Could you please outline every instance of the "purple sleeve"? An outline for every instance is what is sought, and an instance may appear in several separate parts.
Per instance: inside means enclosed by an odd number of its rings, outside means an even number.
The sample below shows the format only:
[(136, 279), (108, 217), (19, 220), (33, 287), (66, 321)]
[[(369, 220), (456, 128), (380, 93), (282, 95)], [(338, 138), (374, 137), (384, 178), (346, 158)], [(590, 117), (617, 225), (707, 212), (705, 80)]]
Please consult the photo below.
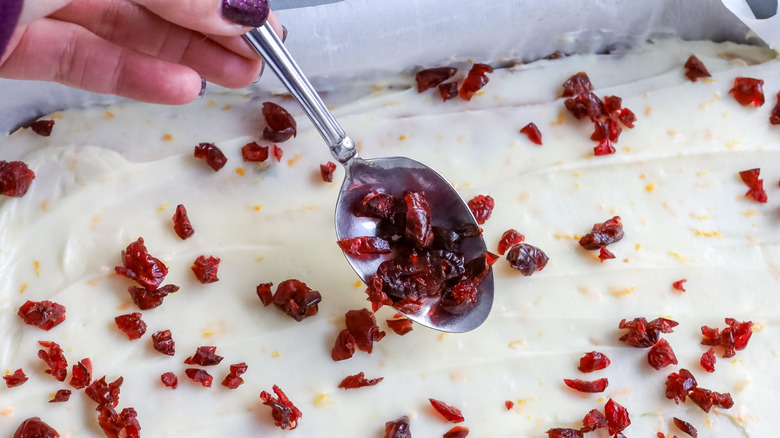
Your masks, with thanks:
[(0, 0), (0, 56), (1, 58), (14, 31), (21, 12), (23, 0)]

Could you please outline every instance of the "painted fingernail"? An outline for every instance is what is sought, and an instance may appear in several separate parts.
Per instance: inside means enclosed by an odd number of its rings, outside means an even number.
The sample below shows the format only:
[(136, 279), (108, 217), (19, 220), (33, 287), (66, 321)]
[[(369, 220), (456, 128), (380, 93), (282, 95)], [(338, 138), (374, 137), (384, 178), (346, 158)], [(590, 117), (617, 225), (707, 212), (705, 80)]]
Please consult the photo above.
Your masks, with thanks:
[(268, 3), (268, 0), (222, 0), (222, 16), (226, 19), (234, 23), (251, 27), (259, 27), (263, 25), (267, 19), (270, 11)]
[(205, 79), (203, 78), (201, 78), (201, 89), (197, 97), (197, 99), (199, 99), (203, 97), (206, 91), (206, 87), (207, 83)]
[(259, 74), (255, 80), (254, 79), (253, 84), (255, 84), (259, 82), (263, 74), (265, 66), (265, 62), (263, 62), (261, 68), (261, 70)]
[(285, 42), (288, 35), (288, 29), (284, 26), (282, 26), (283, 33), (282, 38), (282, 42)]

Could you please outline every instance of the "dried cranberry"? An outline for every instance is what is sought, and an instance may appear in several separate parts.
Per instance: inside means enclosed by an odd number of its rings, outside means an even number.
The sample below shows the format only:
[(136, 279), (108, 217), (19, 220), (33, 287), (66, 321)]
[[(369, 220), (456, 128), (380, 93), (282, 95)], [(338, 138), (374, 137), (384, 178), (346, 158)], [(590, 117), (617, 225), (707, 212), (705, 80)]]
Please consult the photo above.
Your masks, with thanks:
[(285, 394), (276, 384), (272, 388), (276, 396), (275, 397), (265, 391), (261, 392), (260, 397), (264, 405), (271, 407), (272, 411), (272, 417), (276, 426), (284, 430), (289, 429), (291, 430), (296, 428), (302, 415), (301, 411), (293, 404)]
[(353, 257), (357, 257), (381, 254), (387, 254), (391, 252), (391, 249), (388, 241), (379, 237), (371, 236), (363, 236), (359, 237), (346, 238), (336, 242), (346, 254)]
[(716, 359), (715, 352), (714, 348), (709, 348), (702, 356), (700, 360), (701, 365), (706, 371), (711, 373), (715, 371), (715, 365)]
[(599, 259), (603, 262), (605, 260), (610, 259), (614, 259), (615, 255), (604, 246), (602, 246), (599, 251), (599, 256), (598, 254)]
[(591, 232), (582, 237), (578, 242), (585, 250), (595, 250), (607, 245), (614, 243), (622, 239), (624, 234), (620, 216), (615, 216), (602, 223), (598, 223), (593, 225)]
[(634, 124), (637, 120), (636, 115), (630, 110), (626, 108), (622, 108), (617, 114), (613, 115), (613, 117), (620, 121), (625, 127), (629, 128), (633, 128)]
[(331, 356), (334, 361), (344, 360), (352, 357), (354, 354), (356, 346), (356, 342), (354, 337), (347, 328), (338, 333), (338, 335), (332, 350)]
[(639, 317), (631, 321), (622, 320), (619, 324), (619, 329), (627, 329), (630, 331), (619, 339), (631, 346), (638, 348), (647, 348), (653, 346), (659, 339), (660, 333), (671, 333), (674, 327), (679, 324), (675, 321), (663, 318), (657, 318), (649, 322), (644, 318)]
[(611, 436), (625, 429), (631, 423), (628, 412), (624, 407), (610, 399), (609, 399), (605, 406), (605, 414), (608, 424), (608, 431)]
[(608, 138), (604, 138), (606, 139), (601, 140), (598, 145), (593, 148), (595, 156), (600, 156), (614, 154), (616, 150)]
[(612, 142), (617, 142), (622, 131), (620, 124), (610, 118), (606, 120), (596, 120), (594, 123), (594, 131), (590, 138), (592, 140), (601, 142), (605, 140), (608, 140)]
[(57, 391), (53, 397), (49, 402), (50, 403), (67, 402), (69, 399), (71, 394), (71, 390), (65, 389), (61, 389)]
[(416, 73), (415, 79), (417, 84), (417, 90), (419, 94), (431, 88), (436, 87), (452, 77), (457, 73), (457, 69), (452, 67), (438, 67), (422, 70)]
[(86, 358), (73, 365), (72, 370), (71, 379), (69, 383), (72, 388), (79, 389), (85, 388), (90, 385), (92, 377), (92, 366), (90, 358)]
[(270, 282), (268, 283), (263, 283), (259, 284), (256, 288), (256, 292), (264, 306), (270, 305), (273, 301), (273, 296), (271, 288), (274, 284)]
[(0, 160), (0, 195), (12, 197), (20, 197), (25, 195), (28, 190), (31, 183), (35, 176), (34, 172), (24, 163), (20, 161), (13, 161), (9, 162)]
[(224, 154), (215, 144), (204, 142), (198, 144), (194, 149), (194, 158), (203, 159), (214, 171), (218, 171), (223, 168), (227, 161), (227, 158)]
[(261, 146), (255, 142), (251, 142), (242, 147), (241, 151), (243, 160), (249, 162), (263, 162), (267, 160), (269, 155), (269, 146)]
[(460, 410), (441, 401), (429, 397), (429, 401), (433, 408), (443, 416), (447, 421), (457, 423), (463, 422), (464, 418)]
[(52, 130), (55, 123), (54, 120), (38, 120), (30, 124), (31, 130), (37, 134), (41, 136), (47, 137), (51, 135)]
[(506, 400), (504, 404), (506, 410), (510, 410), (514, 408), (514, 402), (510, 400)]
[(725, 321), (728, 327), (720, 331), (716, 328), (711, 328), (704, 325), (701, 329), (703, 337), (701, 344), (711, 346), (720, 346), (724, 347), (724, 352), (722, 357), (727, 358), (733, 357), (737, 351), (743, 350), (746, 346), (752, 334), (752, 321), (738, 322), (732, 318), (726, 318)]
[(654, 369), (659, 370), (669, 365), (676, 365), (678, 362), (676, 357), (670, 345), (666, 340), (662, 338), (652, 346), (648, 353), (647, 358), (648, 362)]
[(430, 246), (433, 241), (432, 224), (431, 210), (429, 205), (423, 194), (418, 192), (408, 192), (403, 195), (403, 200), (405, 208), (405, 234), (414, 244), (417, 248), (424, 248)]
[(152, 334), (151, 338), (153, 343), (153, 348), (157, 351), (165, 355), (173, 356), (175, 353), (175, 344), (170, 330), (161, 330), (163, 331), (158, 331)]
[(115, 272), (119, 275), (127, 277), (134, 280), (147, 289), (156, 290), (164, 280), (168, 270), (166, 266), (158, 259), (150, 255), (145, 247), (143, 238), (140, 238), (129, 245), (126, 249), (121, 252), (123, 267), (115, 267)]
[(217, 276), (220, 259), (212, 256), (207, 258), (203, 255), (200, 255), (195, 261), (191, 269), (200, 283), (205, 284), (213, 283), (219, 281)]
[(333, 174), (336, 168), (335, 163), (329, 161), (325, 164), (320, 165), (320, 170), (321, 176), (324, 182), (333, 182)]
[(393, 216), (395, 200), (393, 196), (385, 193), (381, 193), (376, 191), (372, 191), (366, 195), (358, 202), (353, 205), (352, 212), (355, 216), (362, 217), (368, 217), (380, 219), (389, 219)]
[(368, 353), (372, 352), (373, 343), (379, 341), (385, 336), (385, 332), (381, 331), (376, 324), (375, 316), (368, 309), (362, 309), (358, 310), (350, 310), (345, 314), (346, 328), (353, 337), (355, 341), (355, 346), (359, 349)]
[(311, 289), (304, 283), (298, 280), (292, 279), (288, 279), (279, 284), (273, 298), (274, 305), (283, 311), (289, 316), (299, 322), (306, 318), (317, 314), (318, 310), (318, 304), (321, 300), (321, 294), (317, 291)]
[(605, 112), (604, 105), (600, 98), (591, 92), (587, 92), (569, 98), (564, 101), (564, 106), (575, 118), (579, 120), (587, 116), (590, 120), (594, 122), (600, 118)]
[(713, 406), (715, 406), (727, 409), (733, 407), (733, 401), (729, 393), (720, 393), (699, 387), (694, 387), (688, 395), (694, 403), (706, 412), (709, 412)]
[(135, 311), (134, 313), (117, 316), (115, 320), (117, 327), (131, 340), (139, 339), (146, 331), (146, 324), (141, 319), (142, 314)]
[(22, 385), (24, 383), (28, 380), (28, 378), (21, 368), (12, 373), (13, 374), (3, 376), (3, 380), (4, 379), (8, 388), (11, 388)]
[(579, 379), (563, 379), (565, 384), (569, 387), (577, 391), (587, 393), (599, 393), (604, 391), (608, 385), (608, 378), (602, 378), (592, 381), (586, 381)]
[(385, 423), (385, 429), (384, 438), (412, 438), (409, 419), (406, 415), (394, 421), (389, 421)]
[(694, 82), (698, 80), (697, 79), (711, 76), (706, 67), (695, 55), (691, 55), (686, 62), (684, 66), (685, 70), (685, 76), (690, 80)]
[(234, 364), (230, 365), (230, 369), (229, 374), (225, 377), (221, 383), (224, 386), (230, 389), (235, 389), (239, 386), (245, 382), (240, 376), (247, 371), (247, 364), (242, 362), (243, 363)]
[(749, 197), (760, 203), (767, 203), (767, 195), (763, 186), (763, 180), (758, 178), (759, 177), (760, 169), (756, 168), (739, 172), (739, 174), (742, 180), (749, 188), (749, 189), (744, 196)]
[(46, 363), (48, 367), (44, 372), (51, 375), (58, 381), (64, 381), (67, 373), (67, 362), (62, 349), (57, 343), (48, 341), (37, 341), (40, 345), (48, 349), (48, 351), (42, 350), (38, 350), (38, 357)]
[(111, 383), (107, 383), (104, 376), (99, 379), (92, 382), (85, 390), (85, 394), (98, 404), (98, 406), (107, 406), (116, 407), (119, 401), (120, 389), (124, 379), (121, 376)]
[(578, 369), (582, 372), (589, 373), (598, 370), (604, 369), (609, 366), (611, 362), (607, 356), (599, 352), (594, 351), (585, 354), (580, 360)]
[(511, 267), (519, 271), (525, 276), (529, 276), (537, 271), (541, 271), (546, 265), (549, 259), (542, 250), (532, 245), (525, 243), (521, 243), (512, 247), (508, 252), (506, 257)]
[(129, 286), (128, 291), (134, 304), (141, 310), (147, 310), (158, 307), (162, 304), (164, 299), (168, 294), (177, 292), (180, 287), (170, 284), (160, 287), (155, 290), (148, 289), (136, 286)]
[(105, 405), (99, 407), (98, 423), (108, 438), (118, 438), (122, 437), (133, 438), (138, 438), (140, 435), (140, 425), (137, 419), (137, 412), (132, 408), (125, 408), (118, 415), (112, 406)]
[(615, 96), (605, 96), (604, 100), (603, 100), (605, 112), (608, 114), (613, 115), (619, 113), (622, 107), (622, 98)]
[(459, 92), (459, 96), (463, 99), (468, 101), (472, 98), (474, 94), (489, 82), (489, 78), (487, 77), (487, 73), (492, 73), (493, 69), (490, 65), (477, 63), (473, 65), (460, 87)]
[(751, 104), (755, 107), (758, 107), (764, 104), (764, 96), (762, 88), (764, 81), (759, 79), (743, 77), (737, 77), (734, 82), (734, 86), (729, 92), (741, 105), (746, 106)]
[(174, 226), (174, 230), (179, 237), (184, 240), (190, 237), (194, 234), (194, 230), (188, 217), (186, 209), (183, 204), (179, 204), (176, 209), (175, 213), (172, 219)]
[(780, 91), (777, 96), (777, 103), (773, 109), (771, 110), (769, 120), (771, 125), (776, 125), (780, 124)]
[(563, 91), (560, 97), (570, 97), (589, 92), (593, 89), (592, 85), (587, 74), (583, 72), (579, 72), (566, 80), (562, 85)]
[(24, 420), (14, 433), (13, 438), (59, 438), (60, 434), (53, 428), (43, 421), (38, 417), (34, 417)]
[(162, 384), (172, 389), (176, 389), (178, 385), (178, 379), (176, 375), (171, 372), (167, 372), (163, 374), (160, 376)]
[(220, 363), (223, 359), (223, 357), (216, 354), (216, 346), (201, 346), (196, 349), (196, 353), (192, 356), (188, 357), (184, 362), (186, 364), (195, 364), (203, 366), (207, 366), (216, 365)]
[(463, 438), (467, 437), (469, 433), (469, 429), (465, 427), (461, 426), (456, 426), (447, 431), (443, 436), (443, 438)]
[(507, 250), (512, 247), (525, 241), (524, 235), (513, 229), (509, 229), (503, 233), (501, 238), (498, 244), (497, 251), (499, 255), (504, 255)]
[(377, 384), (383, 380), (383, 377), (376, 378), (372, 379), (366, 379), (364, 372), (360, 372), (355, 375), (350, 375), (344, 378), (337, 387), (344, 389), (351, 389), (369, 386), (373, 386)]
[(262, 113), (265, 119), (267, 125), (263, 132), (263, 138), (272, 142), (283, 142), (297, 135), (297, 124), (293, 117), (282, 107), (272, 102), (263, 102)]
[(451, 82), (445, 83), (438, 86), (439, 93), (443, 101), (447, 101), (457, 96), (459, 92), (457, 82), (453, 81)]
[(686, 290), (684, 287), (684, 283), (688, 280), (686, 279), (683, 279), (673, 282), (672, 287), (677, 290), (683, 292), (687, 291)]
[(441, 296), (440, 304), (444, 310), (452, 314), (456, 315), (464, 313), (470, 309), (476, 304), (479, 290), (476, 282), (464, 276), (455, 286), (444, 290)]
[(682, 420), (676, 417), (673, 417), (673, 421), (676, 427), (683, 432), (694, 438), (698, 436), (697, 430), (689, 423)]
[(582, 422), (583, 426), (580, 430), (582, 433), (593, 431), (608, 426), (608, 422), (605, 416), (597, 409), (593, 409), (583, 418)]
[(542, 135), (537, 126), (533, 123), (529, 123), (521, 129), (520, 128), (520, 133), (524, 134), (528, 137), (530, 141), (538, 145), (542, 145)]
[(396, 318), (398, 319), (386, 320), (388, 327), (394, 332), (399, 335), (404, 335), (408, 333), (413, 330), (413, 324), (411, 319), (405, 318)]
[(469, 208), (473, 214), (478, 224), (482, 225), (485, 221), (489, 219), (491, 215), (495, 205), (494, 199), (492, 197), (483, 195), (478, 195), (467, 202)]
[(281, 162), (281, 160), (283, 156), (283, 149), (279, 148), (275, 143), (272, 148), (273, 157), (275, 158), (277, 162)]
[(30, 301), (28, 300), (20, 307), (17, 314), (23, 319), (26, 324), (34, 326), (47, 331), (63, 322), (66, 316), (66, 308), (63, 306), (54, 302), (44, 300), (39, 302)]
[(213, 381), (213, 377), (206, 371), (202, 369), (188, 368), (185, 369), (185, 373), (189, 378), (195, 382), (200, 383), (204, 387), (211, 387)]
[(580, 430), (568, 428), (554, 428), (546, 431), (548, 438), (583, 438), (583, 434)]
[(676, 404), (684, 403), (690, 391), (697, 386), (697, 382), (693, 375), (688, 370), (683, 368), (677, 373), (671, 373), (667, 378), (665, 385), (666, 389), (665, 394), (668, 399), (674, 400)]

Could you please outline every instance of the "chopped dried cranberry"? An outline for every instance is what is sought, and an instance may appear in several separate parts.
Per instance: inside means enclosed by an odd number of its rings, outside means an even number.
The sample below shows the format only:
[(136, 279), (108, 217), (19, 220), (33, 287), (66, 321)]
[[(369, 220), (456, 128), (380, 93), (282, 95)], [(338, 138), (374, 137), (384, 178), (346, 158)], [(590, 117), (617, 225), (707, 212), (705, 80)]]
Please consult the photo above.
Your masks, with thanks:
[(42, 329), (47, 331), (63, 322), (66, 316), (66, 308), (60, 304), (46, 300), (38, 302), (28, 300), (20, 307), (17, 314), (23, 319), (25, 323)]
[(227, 158), (224, 154), (215, 144), (205, 142), (197, 144), (194, 149), (194, 158), (203, 159), (215, 172), (223, 168), (227, 161)]
[(130, 244), (126, 249), (121, 252), (123, 267), (114, 267), (117, 274), (134, 280), (147, 289), (156, 290), (164, 280), (168, 270), (166, 266), (158, 259), (150, 255), (145, 247), (143, 238), (138, 237), (138, 240)]
[(602, 223), (598, 223), (593, 225), (591, 232), (582, 237), (578, 242), (585, 250), (595, 250), (607, 245), (614, 243), (622, 239), (624, 234), (620, 216), (615, 216)]
[(240, 376), (247, 371), (247, 364), (242, 362), (243, 363), (234, 364), (230, 365), (230, 369), (229, 374), (225, 377), (221, 383), (224, 387), (225, 386), (230, 389), (235, 389), (239, 386), (245, 382)]
[(438, 86), (439, 93), (443, 101), (447, 101), (457, 96), (459, 92), (457, 82), (453, 81), (452, 82), (444, 83)]
[(272, 102), (263, 102), (262, 113), (265, 119), (267, 125), (263, 132), (263, 138), (272, 142), (283, 142), (297, 135), (297, 124), (293, 117), (282, 107)]
[(188, 217), (186, 209), (183, 204), (179, 204), (176, 208), (175, 214), (172, 218), (175, 233), (182, 239), (184, 240), (190, 237), (194, 234), (194, 230)]
[(49, 402), (50, 403), (67, 402), (69, 399), (71, 394), (71, 390), (65, 389), (61, 389), (56, 392), (54, 396)]
[(457, 73), (457, 69), (452, 67), (438, 67), (418, 71), (415, 77), (418, 93), (421, 93), (431, 88), (436, 87), (452, 77)]
[(23, 421), (14, 433), (13, 438), (59, 438), (60, 434), (53, 428), (43, 421), (38, 417), (32, 417)]
[(542, 145), (542, 135), (537, 126), (533, 123), (529, 123), (521, 129), (520, 128), (520, 133), (524, 134), (528, 137), (530, 141), (538, 145)]
[(599, 251), (599, 258), (602, 262), (605, 260), (610, 259), (614, 259), (615, 255), (604, 246), (602, 246)]
[(716, 328), (711, 328), (704, 325), (701, 329), (703, 336), (701, 344), (711, 346), (720, 346), (724, 347), (724, 352), (722, 357), (727, 358), (733, 357), (737, 351), (743, 350), (747, 345), (752, 333), (752, 321), (738, 322), (732, 318), (726, 318), (725, 321), (728, 326), (721, 331)]
[(20, 197), (26, 194), (32, 181), (35, 177), (34, 172), (24, 163), (20, 161), (11, 161), (11, 162), (0, 160), (0, 195), (12, 197)]
[(104, 405), (99, 407), (98, 423), (101, 427), (108, 438), (119, 438), (123, 437), (130, 438), (138, 438), (140, 435), (140, 425), (137, 419), (137, 412), (132, 408), (125, 408), (118, 415), (112, 406)]
[(605, 96), (604, 101), (604, 106), (606, 113), (611, 115), (619, 113), (622, 107), (622, 98), (615, 96)]
[(636, 115), (630, 110), (626, 108), (622, 108), (617, 114), (613, 115), (616, 119), (620, 121), (625, 127), (629, 128), (633, 128), (634, 124), (637, 120)]
[(623, 430), (631, 423), (628, 412), (625, 408), (610, 398), (605, 406), (605, 414), (608, 424), (608, 431), (610, 435), (614, 435)]
[(504, 255), (507, 250), (512, 247), (525, 241), (525, 236), (517, 231), (513, 229), (509, 229), (503, 233), (501, 238), (498, 244), (497, 251), (499, 255)]
[(325, 164), (320, 165), (320, 170), (321, 176), (324, 182), (333, 182), (333, 174), (336, 168), (336, 164), (329, 161)]
[(8, 388), (11, 388), (22, 385), (24, 383), (28, 380), (28, 378), (21, 368), (11, 374), (3, 376), (3, 380), (4, 379)]
[(397, 318), (399, 319), (386, 320), (388, 327), (394, 332), (399, 335), (404, 335), (408, 333), (413, 330), (413, 324), (411, 319), (405, 318)]
[(489, 82), (489, 78), (487, 77), (487, 73), (492, 73), (493, 69), (490, 65), (477, 63), (473, 65), (460, 87), (459, 92), (459, 96), (463, 99), (468, 101), (472, 98), (474, 94)]
[(648, 362), (654, 369), (659, 370), (669, 365), (676, 365), (678, 362), (676, 357), (668, 341), (662, 338), (651, 347), (648, 353), (647, 358)]
[(698, 436), (697, 430), (689, 423), (682, 420), (676, 417), (673, 417), (673, 421), (676, 427), (683, 432), (694, 438)]
[(769, 120), (771, 125), (776, 125), (780, 124), (780, 91), (777, 96), (777, 103), (773, 109), (771, 110)]
[(684, 283), (688, 280), (686, 279), (683, 279), (673, 282), (672, 287), (677, 290), (683, 292), (687, 291), (686, 290), (684, 287)]
[(216, 354), (216, 346), (201, 346), (196, 349), (196, 353), (192, 356), (185, 359), (184, 363), (192, 365), (195, 364), (203, 366), (209, 366), (219, 364), (223, 359), (223, 357)]
[(417, 248), (424, 248), (430, 246), (433, 241), (431, 209), (423, 194), (418, 192), (408, 192), (403, 195), (403, 200), (405, 208), (405, 236), (411, 240)]
[(152, 334), (151, 338), (153, 343), (153, 348), (157, 351), (163, 354), (171, 356), (175, 355), (175, 344), (170, 330), (161, 330), (163, 331), (158, 331)]
[(499, 259), (499, 255), (487, 251), (483, 254), (489, 266), (491, 266), (495, 264)]
[(653, 346), (659, 339), (660, 333), (671, 333), (674, 327), (679, 324), (675, 321), (663, 318), (657, 318), (649, 322), (644, 318), (639, 317), (631, 321), (622, 320), (619, 325), (619, 329), (627, 329), (630, 331), (619, 339), (631, 346), (638, 348), (647, 348)]
[(594, 351), (585, 354), (580, 360), (578, 368), (581, 372), (588, 373), (598, 370), (604, 369), (609, 366), (611, 362), (609, 358), (605, 354), (598, 352)]
[(714, 348), (711, 347), (703, 354), (700, 360), (700, 364), (706, 371), (711, 373), (715, 371), (715, 365), (716, 359), (715, 352)]
[(457, 423), (463, 422), (464, 418), (460, 410), (441, 401), (429, 397), (429, 401), (433, 408), (443, 416), (447, 421)]
[(593, 148), (595, 156), (600, 156), (614, 154), (616, 150), (608, 138), (604, 138), (606, 139), (601, 140), (598, 145)]
[(685, 76), (690, 80), (694, 82), (698, 80), (697, 79), (711, 76), (706, 67), (695, 55), (691, 55), (686, 62), (684, 66), (685, 70)]
[(456, 426), (447, 431), (443, 436), (443, 438), (463, 438), (467, 437), (469, 433), (469, 429), (465, 427), (461, 426)]
[(590, 120), (594, 122), (600, 118), (605, 112), (604, 105), (600, 98), (591, 92), (587, 92), (569, 98), (564, 101), (564, 106), (575, 118), (579, 120), (587, 116)]
[(554, 428), (546, 431), (548, 438), (583, 438), (583, 434), (580, 430), (568, 428)]
[(612, 142), (617, 142), (622, 131), (621, 126), (614, 120), (609, 119), (605, 120), (596, 120), (594, 123), (594, 131), (590, 138), (592, 140), (601, 142), (605, 140), (608, 140)]
[(264, 405), (271, 407), (272, 411), (272, 417), (276, 426), (282, 429), (295, 429), (298, 425), (298, 421), (302, 415), (301, 411), (292, 403), (286, 395), (276, 384), (272, 388), (276, 396), (275, 397), (265, 391), (261, 392), (260, 397)]
[(99, 407), (109, 405), (112, 407), (116, 407), (119, 401), (120, 389), (124, 379), (121, 376), (111, 383), (107, 383), (104, 376), (99, 379), (92, 382), (85, 390), (86, 395), (98, 404)]
[(442, 293), (440, 302), (443, 309), (452, 314), (456, 315), (464, 313), (476, 304), (479, 291), (477, 284), (478, 283), (464, 276), (456, 285), (451, 288), (447, 289)]
[(366, 379), (364, 372), (360, 372), (357, 374), (348, 376), (343, 379), (338, 386), (339, 388), (346, 389), (351, 389), (369, 386), (373, 386), (377, 384), (383, 380), (383, 377), (376, 378), (372, 379)]
[(510, 410), (513, 409), (514, 405), (514, 402), (510, 400), (506, 400), (504, 404), (506, 410)]
[(563, 91), (560, 97), (570, 97), (589, 92), (593, 89), (592, 85), (587, 74), (583, 72), (579, 72), (566, 80), (562, 85)]
[(381, 254), (387, 254), (391, 252), (391, 249), (388, 241), (379, 237), (373, 236), (363, 236), (359, 237), (346, 238), (336, 242), (346, 254), (353, 257), (357, 257)]
[(165, 372), (167, 373), (162, 374), (160, 378), (163, 385), (172, 389), (176, 389), (178, 385), (178, 379), (176, 375), (174, 373), (170, 372)]
[(737, 77), (734, 82), (734, 86), (729, 92), (741, 105), (746, 106), (751, 104), (755, 107), (758, 107), (764, 104), (764, 96), (762, 88), (764, 81), (759, 79), (743, 77)]
[(542, 250), (532, 245), (525, 243), (521, 243), (512, 247), (508, 252), (506, 257), (511, 267), (519, 271), (525, 276), (529, 276), (537, 271), (541, 271), (546, 265), (549, 259)]
[(270, 305), (273, 301), (273, 294), (271, 290), (273, 283), (269, 282), (270, 283), (263, 283), (259, 284), (256, 288), (256, 292), (264, 306)]
[(135, 311), (134, 313), (117, 316), (115, 320), (117, 327), (131, 340), (139, 339), (146, 331), (147, 326), (141, 319), (142, 314)]
[(586, 381), (579, 379), (563, 379), (565, 384), (569, 387), (577, 391), (587, 393), (599, 393), (605, 390), (609, 383), (607, 378), (603, 378), (592, 381)]
[(335, 344), (332, 350), (331, 356), (334, 361), (344, 360), (352, 357), (354, 354), (356, 346), (356, 342), (354, 337), (347, 328), (341, 331), (340, 331), (336, 339)]
[(739, 172), (739, 174), (742, 180), (749, 188), (749, 189), (744, 196), (749, 197), (760, 203), (767, 203), (767, 195), (763, 186), (763, 179), (759, 179), (760, 168), (757, 168), (748, 170)]
[(67, 362), (62, 349), (57, 343), (48, 341), (37, 341), (40, 345), (48, 349), (48, 351), (42, 350), (38, 350), (38, 357), (46, 363), (48, 367), (44, 372), (51, 375), (58, 381), (64, 381), (67, 373)]
[(729, 393), (720, 393), (699, 387), (694, 387), (688, 395), (694, 403), (706, 412), (709, 412), (713, 406), (715, 406), (727, 409), (733, 407), (733, 401)]
[(409, 419), (406, 415), (394, 421), (389, 421), (385, 423), (385, 429), (384, 438), (412, 438)]
[(346, 328), (353, 337), (355, 341), (355, 346), (359, 349), (368, 353), (372, 352), (373, 343), (379, 341), (385, 336), (385, 332), (381, 331), (376, 324), (376, 319), (372, 312), (366, 309), (350, 310), (345, 314)]
[(263, 162), (267, 160), (269, 156), (269, 146), (261, 146), (255, 142), (251, 142), (242, 147), (241, 151), (243, 160), (249, 162)]
[(76, 389), (81, 389), (90, 385), (92, 377), (92, 366), (90, 358), (85, 358), (72, 366), (71, 380), (69, 381), (70, 386)]
[(38, 120), (30, 124), (31, 130), (37, 134), (41, 136), (47, 137), (51, 135), (52, 130), (55, 123), (54, 120)]
[(467, 202), (469, 208), (473, 214), (478, 224), (482, 225), (485, 221), (489, 219), (496, 203), (492, 197), (483, 195), (478, 195)]
[(272, 148), (273, 157), (275, 158), (277, 162), (281, 162), (281, 160), (283, 156), (283, 149), (279, 148), (275, 143)]
[(318, 310), (318, 304), (321, 300), (321, 294), (317, 291), (311, 289), (304, 283), (295, 279), (288, 279), (279, 284), (273, 298), (274, 305), (283, 311), (289, 316), (299, 322), (306, 318), (317, 314)]
[(690, 391), (697, 386), (697, 382), (693, 375), (688, 370), (683, 368), (677, 373), (671, 373), (667, 378), (665, 386), (666, 387), (665, 394), (668, 399), (674, 400), (676, 404), (684, 403)]
[(219, 281), (217, 276), (220, 259), (212, 256), (207, 258), (203, 255), (200, 255), (195, 261), (191, 269), (200, 283), (204, 284), (213, 283)]
[(394, 208), (395, 200), (393, 196), (385, 193), (381, 193), (376, 191), (372, 191), (366, 195), (358, 202), (353, 205), (352, 212), (355, 216), (362, 217), (368, 217), (380, 219), (391, 219), (394, 213)]
[(170, 284), (160, 287), (155, 290), (148, 289), (137, 286), (129, 286), (128, 291), (134, 304), (141, 310), (147, 310), (158, 307), (162, 304), (164, 299), (168, 294), (177, 292), (180, 287)]
[(583, 426), (580, 430), (582, 433), (593, 431), (608, 426), (608, 422), (605, 416), (597, 409), (593, 409), (583, 418), (582, 422)]
[(200, 383), (204, 387), (211, 387), (213, 381), (213, 377), (206, 371), (202, 369), (188, 368), (185, 369), (185, 373), (189, 378), (195, 382)]

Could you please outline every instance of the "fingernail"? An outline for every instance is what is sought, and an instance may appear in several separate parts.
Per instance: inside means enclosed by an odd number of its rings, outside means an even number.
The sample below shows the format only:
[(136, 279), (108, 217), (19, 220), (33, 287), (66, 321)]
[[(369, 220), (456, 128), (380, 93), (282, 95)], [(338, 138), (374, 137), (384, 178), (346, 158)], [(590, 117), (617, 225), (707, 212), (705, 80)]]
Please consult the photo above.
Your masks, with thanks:
[(222, 0), (222, 16), (226, 19), (234, 23), (255, 28), (263, 25), (267, 19), (270, 11), (268, 4), (268, 0)]
[(257, 77), (253, 82), (253, 84), (255, 84), (259, 82), (263, 74), (265, 66), (265, 62), (263, 62), (261, 66), (261, 71)]
[(199, 99), (203, 97), (206, 91), (206, 85), (207, 83), (205, 79), (203, 78), (201, 78), (201, 89), (196, 99)]
[(283, 33), (282, 38), (282, 42), (285, 42), (288, 35), (288, 31), (286, 27), (284, 26), (282, 26)]

